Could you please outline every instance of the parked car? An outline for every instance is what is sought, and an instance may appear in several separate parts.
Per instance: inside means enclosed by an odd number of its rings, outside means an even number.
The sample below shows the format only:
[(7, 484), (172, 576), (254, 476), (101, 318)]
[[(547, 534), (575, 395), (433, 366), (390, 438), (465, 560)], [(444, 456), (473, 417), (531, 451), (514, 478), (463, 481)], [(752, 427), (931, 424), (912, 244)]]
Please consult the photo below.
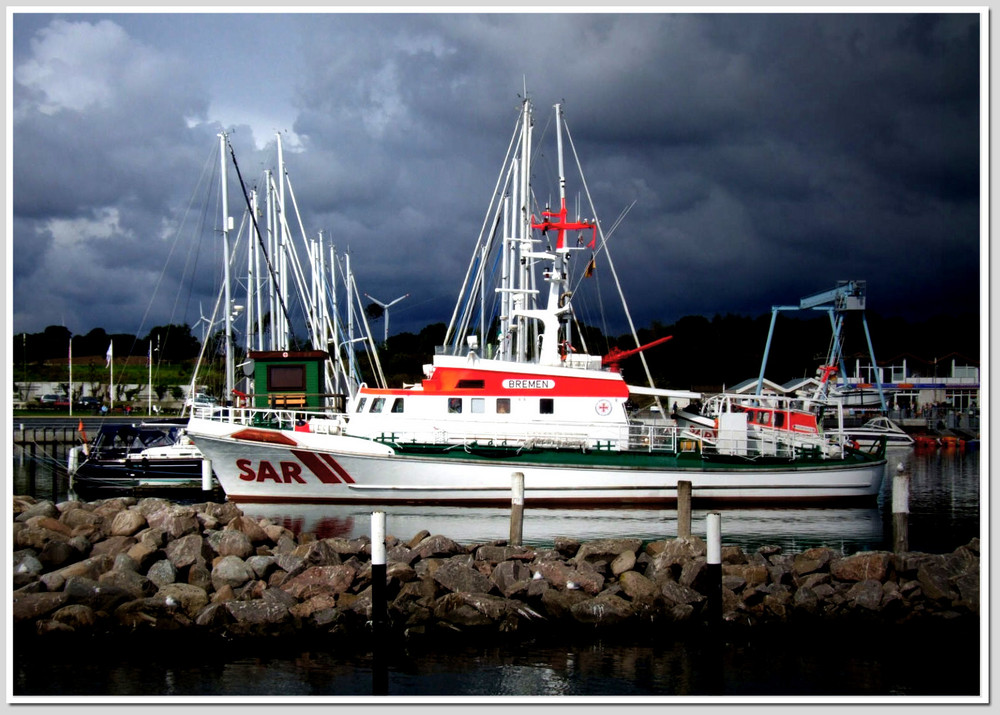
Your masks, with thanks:
[(39, 397), (38, 401), (42, 407), (52, 409), (68, 409), (69, 405), (69, 400), (67, 396), (65, 396), (54, 394), (44, 394)]
[(78, 407), (86, 410), (90, 410), (96, 412), (100, 409), (102, 402), (99, 398), (92, 396), (85, 396), (78, 399), (77, 404)]

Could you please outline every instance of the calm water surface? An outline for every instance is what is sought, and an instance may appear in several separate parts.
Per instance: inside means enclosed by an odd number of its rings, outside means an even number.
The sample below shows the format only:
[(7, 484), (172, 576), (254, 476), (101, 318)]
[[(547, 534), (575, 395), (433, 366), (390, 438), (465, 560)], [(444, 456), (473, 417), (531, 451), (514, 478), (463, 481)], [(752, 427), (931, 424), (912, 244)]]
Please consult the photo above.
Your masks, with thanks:
[[(977, 696), (980, 691), (979, 631), (929, 626), (919, 632), (805, 633), (774, 628), (720, 640), (689, 636), (677, 640), (627, 643), (604, 640), (554, 644), (531, 641), (483, 647), (441, 643), (400, 647), (388, 654), (388, 694), (414, 698), (504, 696), (804, 696)], [(279, 643), (251, 653), (226, 648), (150, 651), (138, 659), (117, 648), (90, 649), (85, 661), (71, 653), (15, 647), (14, 696), (140, 698), (150, 696), (273, 696), (326, 698), (371, 696), (371, 654), (362, 646), (349, 652)], [(946, 553), (980, 535), (980, 452), (924, 452), (890, 449), (890, 472), (876, 507), (835, 509), (722, 509), (723, 542), (752, 550), (771, 543), (793, 552), (823, 544), (847, 553), (892, 548), (891, 477), (898, 463), (911, 475), (909, 534), (911, 550)], [(675, 512), (655, 509), (527, 509), (524, 518), (524, 542), (537, 546), (550, 545), (557, 535), (583, 540), (616, 536), (662, 539), (676, 535)], [(469, 544), (508, 537), (510, 512), (504, 509), (386, 507), (388, 532), (406, 540), (423, 529)], [(331, 506), (240, 505), (247, 513), (267, 517), (296, 531), (352, 537), (369, 534), (371, 507)], [(13, 459), (13, 492), (60, 500), (70, 497), (64, 471), (65, 451), (50, 451), (34, 461), (15, 452)], [(705, 511), (694, 510), (692, 531), (703, 536)]]

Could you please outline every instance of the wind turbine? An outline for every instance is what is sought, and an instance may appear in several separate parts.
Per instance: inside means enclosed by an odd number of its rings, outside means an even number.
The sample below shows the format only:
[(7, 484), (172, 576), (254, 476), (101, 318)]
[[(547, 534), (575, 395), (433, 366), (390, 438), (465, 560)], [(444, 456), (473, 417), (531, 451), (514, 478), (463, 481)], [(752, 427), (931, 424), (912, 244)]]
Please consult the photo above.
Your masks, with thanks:
[(406, 294), (395, 299), (388, 303), (383, 303), (369, 294), (365, 293), (364, 295), (383, 308), (385, 321), (384, 326), (384, 343), (387, 342), (389, 327), (389, 308), (409, 296), (409, 294)]
[(204, 323), (202, 330), (203, 337), (202, 341), (203, 345), (207, 340), (208, 335), (210, 334), (214, 326), (219, 321), (211, 320), (204, 315), (203, 310), (202, 303), (199, 301), (199, 311), (200, 317), (196, 324), (197, 325)]

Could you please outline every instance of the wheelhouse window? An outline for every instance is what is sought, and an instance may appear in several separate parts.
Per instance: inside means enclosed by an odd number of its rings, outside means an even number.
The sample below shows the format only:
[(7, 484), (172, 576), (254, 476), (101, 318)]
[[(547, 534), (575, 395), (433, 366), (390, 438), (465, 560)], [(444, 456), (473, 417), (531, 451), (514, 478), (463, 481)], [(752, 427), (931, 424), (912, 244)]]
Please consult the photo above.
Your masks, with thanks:
[(394, 401), (391, 410), (392, 413), (404, 413), (404, 398), (400, 397), (396, 397)]
[(540, 414), (554, 414), (554, 402), (553, 398), (540, 398), (539, 403), (539, 410)]
[(496, 398), (496, 414), (510, 414), (510, 398)]
[(375, 413), (380, 413), (382, 410), (385, 403), (385, 398), (379, 397), (373, 400), (370, 410), (370, 412)]
[(366, 404), (367, 398), (363, 397), (358, 401), (357, 409), (356, 407), (356, 412), (359, 413), (363, 412)]
[(306, 385), (306, 365), (269, 365), (267, 368), (267, 388), (268, 392), (277, 391), (305, 390)]
[(453, 414), (457, 414), (462, 413), (462, 398), (448, 398), (448, 413)]
[(456, 386), (459, 389), (485, 389), (485, 381), (480, 379), (460, 379)]
[(470, 404), (471, 413), (476, 414), (481, 414), (485, 413), (485, 398), (471, 398), (471, 406)]

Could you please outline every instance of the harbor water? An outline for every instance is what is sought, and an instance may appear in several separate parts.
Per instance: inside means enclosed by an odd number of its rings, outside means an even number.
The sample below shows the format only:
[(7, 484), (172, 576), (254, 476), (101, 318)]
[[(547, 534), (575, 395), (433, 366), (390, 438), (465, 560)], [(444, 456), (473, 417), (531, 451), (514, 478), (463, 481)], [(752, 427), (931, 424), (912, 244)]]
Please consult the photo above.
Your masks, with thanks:
[[(412, 699), (552, 696), (702, 698), (948, 697), (956, 703), (984, 692), (981, 632), (944, 623), (899, 631), (821, 629), (814, 633), (769, 626), (713, 638), (688, 635), (674, 639), (627, 640), (581, 634), (571, 642), (520, 641), (488, 645), (464, 642), (399, 643), (388, 656), (388, 695)], [(83, 645), (79, 653), (15, 643), (11, 677), (13, 695), (44, 700), (144, 701), (149, 698), (231, 698), (272, 696), (293, 699), (369, 699), (372, 692), (372, 655), (363, 642), (348, 650), (278, 641), (250, 653), (224, 644), (210, 648), (178, 645), (145, 648), (140, 644)], [(888, 473), (877, 505), (852, 508), (722, 508), (723, 543), (751, 551), (774, 544), (791, 553), (824, 545), (846, 553), (892, 549), (891, 478), (900, 468), (910, 475), (909, 545), (911, 550), (944, 554), (982, 535), (979, 449), (922, 451), (890, 449)], [(550, 545), (557, 536), (583, 541), (616, 536), (656, 540), (676, 536), (676, 513), (668, 509), (528, 509), (524, 510), (523, 541), (532, 546)], [(386, 532), (406, 541), (423, 529), (468, 544), (507, 538), (510, 510), (407, 506), (386, 508)], [(369, 534), (371, 506), (265, 505), (240, 505), (245, 513), (268, 518), (299, 533), (352, 537)], [(31, 454), (14, 449), (12, 492), (61, 501), (72, 497), (65, 470), (66, 448), (49, 445)], [(704, 537), (705, 511), (693, 511), (692, 532)]]

